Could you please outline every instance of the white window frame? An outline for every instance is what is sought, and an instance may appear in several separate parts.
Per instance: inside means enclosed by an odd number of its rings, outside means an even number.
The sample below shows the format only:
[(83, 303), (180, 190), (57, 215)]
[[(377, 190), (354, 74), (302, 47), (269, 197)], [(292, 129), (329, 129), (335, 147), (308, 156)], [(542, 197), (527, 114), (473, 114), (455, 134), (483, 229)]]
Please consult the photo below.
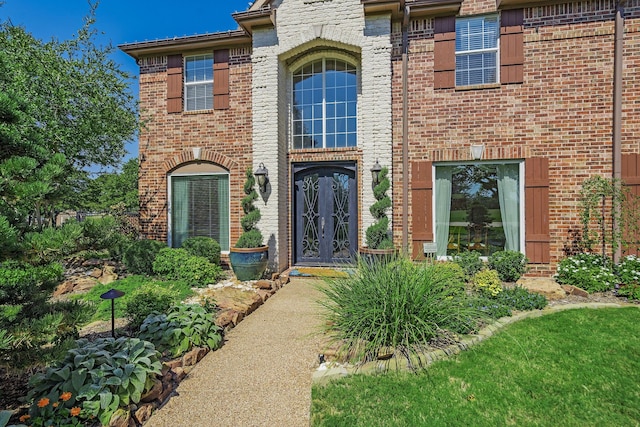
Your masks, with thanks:
[(493, 48), (486, 48), (458, 51), (456, 46), (455, 55), (456, 66), (455, 77), (456, 87), (474, 86), (478, 84), (458, 84), (457, 79), (458, 72), (457, 63), (458, 56), (468, 56), (473, 54), (494, 53), (495, 55), (495, 73), (496, 79), (492, 82), (484, 82), (479, 84), (498, 84), (500, 80), (500, 16), (495, 14), (490, 15), (486, 15), (463, 17), (457, 17), (455, 22), (456, 24), (456, 38), (457, 36), (457, 27), (459, 22), (468, 22), (474, 20), (482, 20), (484, 29), (484, 20), (487, 18), (495, 18), (497, 27), (496, 30), (496, 46)]
[[(230, 174), (227, 172), (222, 172), (200, 173), (195, 172), (193, 173), (175, 173), (167, 175), (167, 218), (168, 228), (167, 239), (168, 247), (173, 247), (172, 242), (172, 177), (213, 176), (227, 176), (229, 185), (229, 197), (228, 201), (229, 211), (229, 221), (228, 225), (229, 239), (231, 238), (231, 190)], [(231, 250), (221, 250), (221, 254), (229, 254)], [(229, 243), (230, 247), (232, 246), (231, 240)]]
[[(295, 148), (294, 121), (293, 115), (294, 113), (294, 76), (296, 72), (306, 65), (322, 59), (322, 76), (323, 80), (322, 85), (322, 147), (314, 147), (320, 149), (358, 148), (359, 132), (359, 105), (360, 69), (357, 62), (351, 56), (336, 52), (324, 53), (319, 56), (313, 55), (305, 57), (293, 63), (290, 67), (290, 77), (289, 81), (290, 89), (290, 148), (295, 150), (300, 149), (308, 149), (311, 147), (305, 147)], [(346, 120), (353, 118), (356, 120), (356, 126), (355, 135), (356, 141), (354, 146), (345, 145), (344, 147), (331, 146), (327, 148), (327, 126), (326, 63), (327, 60), (332, 60), (343, 61), (355, 69), (356, 85), (355, 84), (356, 94), (355, 98), (356, 106), (355, 116), (349, 116), (347, 110), (344, 116), (334, 118), (342, 118)], [(338, 135), (334, 131), (333, 135)], [(346, 132), (347, 135), (352, 132)]]
[[(184, 70), (183, 74), (184, 86), (184, 111), (188, 112), (197, 111), (204, 111), (213, 109), (213, 54), (203, 53), (195, 55), (185, 56), (184, 61)], [(203, 109), (188, 109), (188, 96), (187, 98), (188, 88), (200, 86), (205, 86), (211, 84), (211, 89), (209, 95), (211, 99), (211, 106)], [(212, 64), (211, 69), (211, 79), (206, 79), (188, 82), (187, 78), (187, 64), (190, 60), (194, 61), (201, 60), (205, 60), (210, 58)]]
[[(519, 164), (519, 193), (521, 202), (519, 208), (519, 214), (520, 222), (519, 227), (520, 233), (519, 240), (520, 252), (526, 256), (525, 245), (525, 211), (525, 162), (521, 159), (506, 159), (504, 160), (470, 161), (464, 162), (440, 162), (432, 164), (433, 189), (432, 204), (432, 228), (434, 237), (433, 241), (436, 242), (436, 207), (435, 181), (436, 173), (436, 168), (440, 166), (464, 166), (472, 164)], [(437, 256), (437, 260), (452, 260), (453, 256)], [(481, 255), (480, 259), (487, 261), (488, 257)]]

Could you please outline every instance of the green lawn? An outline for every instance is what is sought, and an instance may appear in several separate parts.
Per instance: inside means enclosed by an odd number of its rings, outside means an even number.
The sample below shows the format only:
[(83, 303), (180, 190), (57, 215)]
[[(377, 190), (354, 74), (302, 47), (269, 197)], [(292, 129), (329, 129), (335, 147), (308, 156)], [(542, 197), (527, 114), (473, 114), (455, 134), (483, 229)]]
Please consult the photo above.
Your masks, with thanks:
[(515, 323), (501, 330), (498, 334), (451, 359), (433, 364), (426, 372), (418, 374), (397, 373), (375, 376), (357, 375), (322, 386), (314, 386), (312, 397), (312, 426), (635, 426), (640, 425), (640, 309), (634, 307), (621, 309), (591, 309), (569, 310)]

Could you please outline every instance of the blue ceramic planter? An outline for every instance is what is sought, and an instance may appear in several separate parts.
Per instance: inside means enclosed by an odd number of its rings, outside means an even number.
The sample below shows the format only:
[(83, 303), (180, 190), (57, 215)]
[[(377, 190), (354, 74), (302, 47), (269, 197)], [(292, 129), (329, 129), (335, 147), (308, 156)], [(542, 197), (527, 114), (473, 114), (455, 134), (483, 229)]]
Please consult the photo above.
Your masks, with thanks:
[(230, 256), (230, 264), (238, 280), (242, 281), (255, 280), (261, 279), (265, 271), (268, 264), (268, 245), (256, 248), (231, 248), (229, 256)]

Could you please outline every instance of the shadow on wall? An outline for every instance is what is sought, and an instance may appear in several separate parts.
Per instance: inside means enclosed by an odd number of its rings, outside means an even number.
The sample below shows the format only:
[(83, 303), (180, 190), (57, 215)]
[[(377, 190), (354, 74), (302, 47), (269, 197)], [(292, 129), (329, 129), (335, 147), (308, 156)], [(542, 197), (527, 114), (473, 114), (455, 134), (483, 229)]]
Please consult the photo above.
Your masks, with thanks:
[(270, 278), (270, 275), (274, 273), (279, 273), (279, 267), (276, 261), (275, 255), (277, 251), (276, 246), (276, 239), (274, 234), (271, 234), (268, 240), (267, 244), (269, 248), (269, 262), (266, 273), (268, 278)]

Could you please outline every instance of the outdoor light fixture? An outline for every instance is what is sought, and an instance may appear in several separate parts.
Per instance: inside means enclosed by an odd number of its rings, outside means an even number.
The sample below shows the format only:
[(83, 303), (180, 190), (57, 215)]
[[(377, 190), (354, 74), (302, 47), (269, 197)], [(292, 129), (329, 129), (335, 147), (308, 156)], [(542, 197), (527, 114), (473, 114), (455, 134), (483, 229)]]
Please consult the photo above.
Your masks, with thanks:
[(100, 295), (100, 299), (111, 300), (111, 307), (112, 321), (111, 325), (112, 333), (112, 337), (115, 338), (115, 317), (114, 300), (123, 296), (125, 293), (119, 290), (114, 289), (110, 289), (110, 290)]
[(376, 163), (374, 165), (371, 169), (372, 176), (372, 180), (374, 185), (378, 184), (380, 179), (380, 173), (382, 169), (381, 165), (379, 164), (378, 159), (376, 159)]
[(266, 168), (262, 162), (261, 162), (258, 168), (254, 173), (255, 176), (259, 187), (261, 192), (264, 193), (267, 191), (267, 184), (269, 183), (268, 172), (267, 168)]
[(471, 153), (472, 157), (474, 160), (478, 160), (482, 159), (485, 147), (484, 144), (480, 144), (482, 145), (471, 145), (470, 150), (471, 148)]

